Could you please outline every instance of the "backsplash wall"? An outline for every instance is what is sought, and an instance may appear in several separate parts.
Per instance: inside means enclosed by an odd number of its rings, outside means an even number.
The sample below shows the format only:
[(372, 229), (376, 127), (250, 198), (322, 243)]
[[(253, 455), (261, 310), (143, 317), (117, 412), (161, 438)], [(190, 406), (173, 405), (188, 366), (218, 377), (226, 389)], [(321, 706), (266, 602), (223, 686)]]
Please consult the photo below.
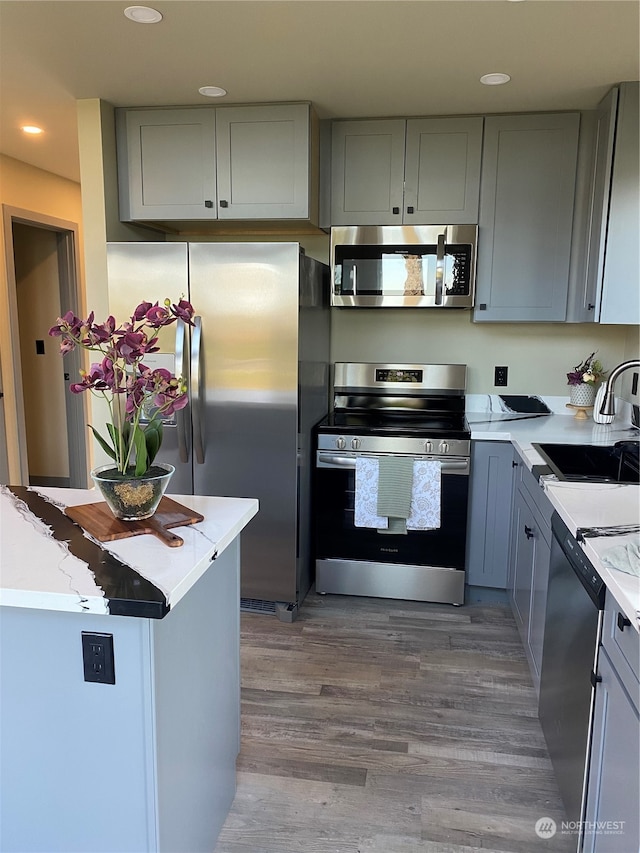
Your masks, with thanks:
[[(332, 313), (331, 361), (402, 361), (424, 363), (466, 363), (468, 367), (467, 393), (518, 393), (568, 396), (566, 373), (596, 349), (605, 368), (610, 369), (622, 361), (640, 356), (638, 326), (602, 326), (595, 324), (473, 323), (468, 311), (415, 309), (334, 309)], [(508, 369), (508, 387), (497, 390), (494, 385), (494, 369), (495, 365), (506, 365)], [(630, 381), (626, 380), (617, 391), (629, 400)]]

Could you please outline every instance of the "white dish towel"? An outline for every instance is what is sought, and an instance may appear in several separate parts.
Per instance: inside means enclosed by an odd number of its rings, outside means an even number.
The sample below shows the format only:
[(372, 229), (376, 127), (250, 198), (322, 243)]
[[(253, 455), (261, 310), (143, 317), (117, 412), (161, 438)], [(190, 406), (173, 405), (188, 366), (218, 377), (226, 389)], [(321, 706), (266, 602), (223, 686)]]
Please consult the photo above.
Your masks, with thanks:
[[(441, 526), (441, 463), (430, 460), (413, 460), (413, 483), (411, 499), (411, 511), (406, 524), (408, 530), (437, 529)], [(377, 514), (377, 506), (379, 471), (379, 463), (376, 457), (357, 456), (356, 463), (355, 503), (354, 523), (356, 527), (366, 527), (384, 530), (388, 528), (388, 518)]]
[(636, 577), (640, 577), (640, 543), (632, 542), (625, 545), (614, 546), (603, 552), (601, 556), (602, 563), (608, 567), (615, 569)]

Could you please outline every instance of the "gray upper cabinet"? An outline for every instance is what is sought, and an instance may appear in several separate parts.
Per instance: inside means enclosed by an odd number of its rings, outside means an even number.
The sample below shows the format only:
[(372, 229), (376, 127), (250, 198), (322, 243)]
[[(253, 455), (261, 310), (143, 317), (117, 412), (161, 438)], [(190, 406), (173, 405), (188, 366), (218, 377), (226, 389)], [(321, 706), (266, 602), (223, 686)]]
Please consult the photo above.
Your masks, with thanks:
[(453, 224), (475, 224), (477, 220), (483, 124), (483, 117), (458, 118), (391, 119), (335, 121), (332, 130), (331, 203), (331, 225)]
[(476, 224), (478, 220), (481, 157), (484, 119), (480, 117), (409, 119), (407, 124), (404, 200), (404, 224)]
[(385, 225), (402, 224), (405, 138), (406, 122), (402, 120), (368, 120), (364, 121), (334, 121), (332, 130), (331, 197), (331, 225), (361, 225), (372, 224)]
[(611, 185), (599, 322), (614, 324), (640, 324), (640, 265), (638, 247), (638, 236), (640, 232), (640, 165), (639, 142), (639, 113), (640, 83), (634, 82), (620, 84), (615, 144)]
[(317, 180), (317, 124), (309, 103), (230, 107), (159, 108), (117, 111), (118, 161), (120, 200), (120, 217), (123, 221), (220, 220), (247, 220), (280, 219), (309, 221), (317, 217)]
[(210, 108), (117, 110), (118, 170), (121, 221), (150, 220), (217, 219), (217, 200), (215, 154), (215, 110)]
[(306, 104), (217, 108), (216, 113), (216, 154), (220, 219), (310, 219), (310, 148), (311, 144), (310, 109)]
[(600, 315), (600, 300), (604, 261), (610, 187), (618, 96), (618, 89), (614, 88), (595, 110), (583, 113), (581, 122), (571, 262), (569, 298), (567, 320), (571, 322), (596, 322)]
[(612, 324), (640, 324), (640, 272), (637, 244), (640, 227), (640, 171), (638, 102), (640, 95), (638, 83), (623, 83), (610, 91), (595, 110), (584, 113), (582, 117), (571, 268), (569, 309), (567, 319), (572, 322), (598, 322)]
[(580, 115), (576, 113), (491, 116), (485, 119), (484, 145), (481, 178), (477, 282), (474, 321), (564, 321), (566, 317), (572, 225)]

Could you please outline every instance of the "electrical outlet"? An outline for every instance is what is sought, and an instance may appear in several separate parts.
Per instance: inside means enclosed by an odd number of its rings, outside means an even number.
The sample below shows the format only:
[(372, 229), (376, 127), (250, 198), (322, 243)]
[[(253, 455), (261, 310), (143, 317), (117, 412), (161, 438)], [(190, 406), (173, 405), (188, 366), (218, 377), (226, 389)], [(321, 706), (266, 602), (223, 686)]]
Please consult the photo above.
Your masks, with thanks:
[(508, 382), (508, 366), (496, 366), (494, 369), (494, 384), (496, 387), (501, 386), (507, 386)]
[(88, 682), (115, 684), (114, 656), (113, 635), (109, 634), (81, 632), (83, 657), (84, 680)]

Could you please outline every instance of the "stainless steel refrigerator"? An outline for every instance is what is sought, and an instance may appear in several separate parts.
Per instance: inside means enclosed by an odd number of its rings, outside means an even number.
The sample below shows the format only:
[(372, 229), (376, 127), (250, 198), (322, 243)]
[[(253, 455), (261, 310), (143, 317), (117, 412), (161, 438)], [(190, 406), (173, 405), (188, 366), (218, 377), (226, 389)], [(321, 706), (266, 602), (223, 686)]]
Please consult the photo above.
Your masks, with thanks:
[(241, 536), (241, 595), (246, 609), (274, 610), (282, 620), (291, 621), (313, 581), (310, 534), (310, 482), (312, 462), (312, 427), (328, 410), (330, 320), (327, 267), (305, 255), (298, 243), (153, 243), (108, 243), (109, 309), (118, 321), (128, 319), (138, 302), (188, 297), (198, 316), (193, 330), (180, 323), (161, 332), (159, 354), (144, 361), (151, 366), (165, 366), (187, 377), (190, 389), (190, 406), (165, 423), (160, 459), (177, 466), (169, 490), (170, 494), (195, 494), (259, 498), (259, 512)]

